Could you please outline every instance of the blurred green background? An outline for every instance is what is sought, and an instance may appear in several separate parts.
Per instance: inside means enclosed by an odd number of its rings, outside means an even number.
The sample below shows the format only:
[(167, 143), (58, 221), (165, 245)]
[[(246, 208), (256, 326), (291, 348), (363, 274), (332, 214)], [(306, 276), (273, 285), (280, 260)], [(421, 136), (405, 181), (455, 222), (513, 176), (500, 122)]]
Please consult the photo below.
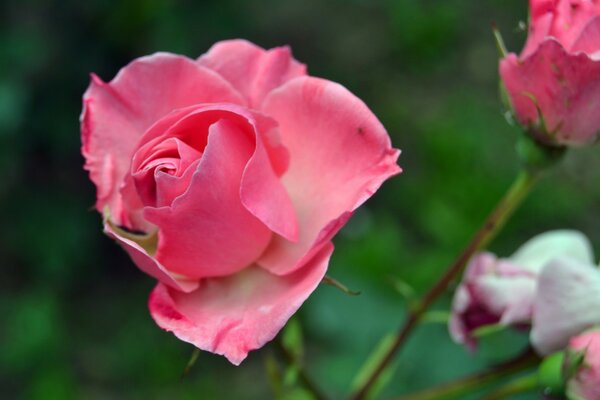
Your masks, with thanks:
[[(108, 82), (131, 59), (160, 50), (196, 57), (220, 39), (242, 37), (265, 47), (291, 44), (295, 57), (308, 65), (310, 74), (340, 82), (368, 103), (387, 128), (395, 145), (404, 151), (399, 162), (406, 172), (386, 183), (338, 236), (329, 274), (363, 294), (352, 298), (328, 286), (319, 287), (299, 312), (306, 344), (305, 362), (310, 375), (335, 398), (343, 398), (357, 370), (382, 336), (397, 330), (407, 301), (394, 289), (393, 281), (404, 281), (420, 293), (451, 260), (510, 183), (519, 166), (513, 148), (519, 131), (505, 122), (497, 95), (497, 54), (490, 27), (494, 20), (502, 31), (510, 49), (519, 51), (526, 35), (517, 25), (527, 17), (526, 0), (402, 0), (202, 1), (132, 0), (116, 2), (7, 0), (0, 3), (0, 227), (0, 399), (264, 399), (272, 397), (263, 363), (273, 346), (252, 353), (240, 368), (229, 365), (223, 358), (204, 352), (186, 379), (179, 378), (193, 348), (155, 326), (145, 305), (154, 281), (138, 271), (123, 251), (101, 233), (101, 218), (92, 208), (96, 194), (82, 167), (78, 122), (82, 96), (92, 70)], [(589, 235), (596, 247), (600, 242), (600, 161), (592, 148), (570, 152), (562, 165), (549, 173), (491, 248), (506, 256), (528, 237), (551, 228), (577, 228)], [(501, 338), (475, 355), (450, 342), (444, 323), (420, 326), (397, 363), (383, 397), (401, 394), (464, 375), (519, 351), (523, 339)], [(448, 297), (437, 306), (447, 308)]]

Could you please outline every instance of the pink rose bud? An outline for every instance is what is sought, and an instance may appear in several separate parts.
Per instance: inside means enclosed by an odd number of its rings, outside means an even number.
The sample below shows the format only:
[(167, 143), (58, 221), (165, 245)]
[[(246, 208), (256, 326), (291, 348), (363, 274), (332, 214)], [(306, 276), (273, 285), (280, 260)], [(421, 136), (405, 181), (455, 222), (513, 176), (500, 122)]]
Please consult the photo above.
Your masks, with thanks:
[(600, 51), (600, 2), (593, 0), (530, 0), (530, 20), (528, 37), (524, 48), (519, 56), (511, 53), (500, 61), (500, 75), (510, 98), (516, 119), (538, 140), (546, 144), (575, 146), (582, 145), (595, 141), (600, 131)]
[(498, 259), (495, 255), (488, 253), (478, 253), (471, 260), (467, 268), (462, 281), (455, 293), (449, 325), (450, 333), (455, 342), (466, 345), (469, 349), (474, 350), (477, 344), (476, 331), (480, 328), (492, 325), (500, 325), (516, 327), (529, 327), (533, 314), (538, 276), (549, 261), (561, 256), (586, 260), (591, 259), (590, 245), (586, 237), (576, 231), (551, 231), (537, 236), (529, 240), (508, 259)]
[(568, 368), (565, 371), (567, 375), (567, 394), (569, 399), (600, 400), (600, 330), (592, 330), (570, 339), (565, 364)]
[(339, 84), (308, 76), (304, 65), (293, 59), (289, 47), (265, 50), (243, 39), (219, 42), (197, 60), (163, 52), (134, 60), (107, 83), (94, 75), (82, 101), (81, 130), (85, 166), (97, 189), (96, 208), (105, 214), (105, 229), (129, 254), (139, 268), (159, 281), (149, 298), (150, 313), (159, 326), (202, 349), (226, 356), (233, 364), (240, 364), (249, 351), (260, 347), (273, 338), (322, 280), (333, 249), (331, 240), (358, 207), (372, 195), (387, 178), (400, 172), (396, 162), (400, 151), (392, 148), (387, 131), (364, 103)]

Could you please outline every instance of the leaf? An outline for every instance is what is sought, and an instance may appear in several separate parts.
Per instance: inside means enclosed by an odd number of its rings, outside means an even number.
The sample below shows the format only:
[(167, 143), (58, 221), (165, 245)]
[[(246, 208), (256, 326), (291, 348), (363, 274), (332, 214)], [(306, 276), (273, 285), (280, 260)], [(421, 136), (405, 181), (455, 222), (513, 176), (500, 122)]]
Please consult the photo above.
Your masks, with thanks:
[(273, 392), (275, 398), (282, 398), (283, 390), (283, 380), (280, 368), (274, 355), (272, 352), (267, 352), (264, 359), (265, 369), (269, 383)]
[[(354, 391), (363, 386), (389, 352), (395, 341), (395, 334), (388, 334), (382, 338), (374, 350), (369, 356), (366, 361), (359, 370), (352, 382), (351, 389)], [(396, 367), (394, 363), (390, 363), (383, 372), (379, 376), (367, 394), (366, 399), (375, 398), (384, 388), (389, 382)]]
[(195, 347), (194, 348), (190, 357), (183, 371), (182, 372), (181, 379), (185, 378), (189, 373), (199, 357), (200, 353), (200, 349)]
[(282, 333), (281, 339), (281, 343), (284, 348), (291, 356), (294, 364), (300, 364), (304, 354), (304, 350), (302, 328), (298, 318), (292, 318), (287, 323)]
[(356, 296), (361, 294), (361, 292), (359, 291), (353, 291), (343, 284), (335, 279), (331, 277), (326, 275), (322, 280), (321, 282), (335, 287), (343, 292), (348, 295), (352, 296)]
[(507, 329), (507, 326), (503, 324), (489, 324), (491, 325), (486, 325), (478, 328), (476, 329), (472, 332), (472, 336), (476, 338), (481, 338), (487, 336), (488, 336), (501, 332), (506, 329)]
[(416, 293), (412, 286), (402, 280), (398, 279), (394, 277), (391, 277), (391, 281), (394, 289), (410, 304), (414, 302), (416, 295)]
[(420, 319), (421, 323), (430, 323), (447, 324), (449, 320), (451, 314), (447, 311), (429, 311), (424, 313)]

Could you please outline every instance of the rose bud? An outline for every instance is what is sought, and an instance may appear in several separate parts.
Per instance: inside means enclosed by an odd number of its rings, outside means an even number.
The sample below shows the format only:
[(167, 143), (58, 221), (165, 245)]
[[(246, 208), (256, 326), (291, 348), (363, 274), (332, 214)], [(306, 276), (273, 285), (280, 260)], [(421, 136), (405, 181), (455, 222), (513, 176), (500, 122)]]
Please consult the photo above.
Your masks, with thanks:
[(544, 233), (529, 240), (510, 257), (506, 259), (498, 259), (495, 255), (488, 253), (478, 253), (470, 261), (463, 278), (454, 295), (451, 317), (449, 321), (450, 334), (455, 342), (466, 345), (470, 350), (474, 350), (477, 344), (476, 331), (480, 328), (492, 325), (500, 325), (516, 327), (529, 327), (533, 312), (538, 275), (548, 262), (560, 256), (587, 261), (592, 258), (590, 245), (586, 237), (575, 231), (558, 230)]
[(500, 61), (499, 70), (502, 81), (509, 97), (516, 120), (532, 135), (542, 143), (555, 146), (579, 146), (595, 141), (600, 130), (600, 39), (598, 33), (600, 26), (600, 2), (592, 0), (530, 0), (530, 19), (528, 36), (524, 47), (519, 56), (513, 53), (508, 54)]
[(82, 150), (90, 176), (97, 189), (96, 209), (105, 215), (104, 231), (124, 248), (139, 268), (159, 281), (149, 298), (150, 313), (159, 326), (203, 350), (223, 355), (237, 366), (248, 354), (273, 338), (322, 280), (333, 250), (332, 239), (356, 209), (373, 194), (385, 180), (401, 171), (396, 163), (400, 151), (392, 148), (387, 131), (364, 103), (339, 84), (306, 75), (306, 66), (294, 60), (288, 47), (265, 50), (242, 39), (219, 42), (197, 60), (163, 52), (134, 60), (107, 83), (94, 75), (83, 99), (84, 107), (81, 118)]
[(596, 330), (592, 330), (570, 339), (565, 359), (565, 368), (567, 383), (567, 395), (569, 399), (594, 400), (600, 399), (600, 331)]
[(590, 328), (600, 324), (600, 271), (592, 260), (585, 260), (563, 257), (559, 257), (545, 266), (539, 276), (538, 287), (534, 303), (534, 310), (531, 337), (531, 343), (538, 353), (545, 355), (565, 348), (570, 338)]

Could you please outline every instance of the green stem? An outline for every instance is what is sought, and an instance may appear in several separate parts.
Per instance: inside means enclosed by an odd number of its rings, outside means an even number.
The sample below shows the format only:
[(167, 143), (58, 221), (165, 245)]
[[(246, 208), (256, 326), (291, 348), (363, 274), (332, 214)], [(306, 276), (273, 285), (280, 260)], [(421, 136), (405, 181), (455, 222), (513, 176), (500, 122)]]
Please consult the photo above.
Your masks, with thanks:
[(468, 376), (449, 383), (397, 398), (396, 400), (427, 400), (461, 398), (465, 395), (471, 393), (476, 390), (484, 388), (498, 381), (503, 378), (528, 369), (538, 364), (540, 360), (530, 348), (529, 350), (516, 358), (495, 367), (489, 370)]
[(539, 385), (537, 373), (534, 372), (525, 376), (520, 377), (493, 391), (483, 398), (483, 400), (499, 400), (507, 398), (516, 394), (537, 391), (539, 387)]
[(326, 396), (306, 373), (306, 372), (302, 366), (298, 364), (295, 356), (283, 345), (279, 339), (276, 339), (274, 342), (277, 348), (284, 358), (287, 363), (291, 365), (296, 365), (298, 369), (298, 377), (301, 383), (306, 390), (310, 392), (315, 400), (327, 400), (327, 396)]
[(462, 271), (465, 265), (475, 252), (485, 247), (499, 232), (509, 218), (526, 197), (540, 177), (542, 171), (538, 169), (523, 170), (518, 176), (504, 196), (493, 210), (467, 245), (453, 263), (449, 265), (445, 272), (438, 280), (425, 294), (415, 307), (409, 310), (408, 317), (398, 333), (393, 345), (369, 378), (350, 398), (354, 400), (361, 400), (366, 397), (370, 389), (380, 375), (394, 358), (397, 353), (414, 329), (424, 313), (445, 291), (450, 284)]

